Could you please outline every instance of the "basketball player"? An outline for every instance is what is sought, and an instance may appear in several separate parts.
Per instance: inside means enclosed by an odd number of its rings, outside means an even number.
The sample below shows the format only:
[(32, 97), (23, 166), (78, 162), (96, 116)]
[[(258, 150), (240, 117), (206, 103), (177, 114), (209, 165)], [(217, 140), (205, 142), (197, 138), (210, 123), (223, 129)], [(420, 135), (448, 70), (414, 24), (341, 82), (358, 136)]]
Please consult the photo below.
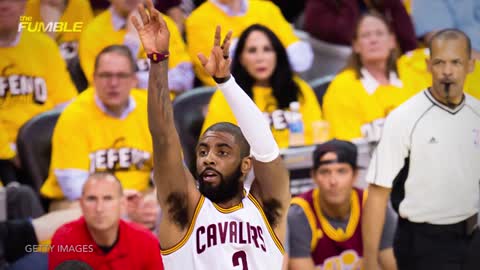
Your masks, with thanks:
[[(208, 60), (203, 54), (199, 54), (199, 58), (205, 69), (216, 81), (232, 109), (241, 128), (227, 123), (220, 123), (209, 127), (201, 137), (196, 148), (197, 158), (197, 172), (196, 179), (199, 184), (199, 191), (195, 185), (195, 179), (183, 165), (180, 142), (174, 124), (172, 108), (167, 83), (169, 31), (159, 13), (148, 0), (147, 5), (148, 13), (143, 7), (139, 6), (142, 23), (136, 19), (132, 19), (151, 62), (150, 78), (148, 90), (148, 108), (149, 126), (152, 137), (154, 152), (154, 177), (157, 190), (157, 197), (165, 215), (160, 225), (159, 235), (162, 243), (162, 252), (166, 269), (257, 269), (281, 269), (286, 225), (286, 215), (290, 200), (288, 173), (279, 155), (279, 150), (268, 125), (261, 112), (230, 75), (230, 60), (228, 56), (231, 36), (231, 32), (227, 34), (221, 46), (221, 35), (220, 26), (216, 29), (214, 46)], [(244, 180), (252, 165), (256, 177), (248, 194), (243, 189)]]

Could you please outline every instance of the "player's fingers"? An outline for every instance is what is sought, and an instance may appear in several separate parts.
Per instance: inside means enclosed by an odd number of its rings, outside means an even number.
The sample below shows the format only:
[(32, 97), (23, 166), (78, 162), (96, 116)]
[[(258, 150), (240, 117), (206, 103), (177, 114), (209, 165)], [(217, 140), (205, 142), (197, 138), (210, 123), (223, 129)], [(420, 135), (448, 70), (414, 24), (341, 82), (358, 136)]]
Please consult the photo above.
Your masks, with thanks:
[(214, 38), (214, 47), (219, 46), (220, 46), (221, 40), (221, 28), (218, 24), (216, 27)]
[(218, 47), (217, 47), (212, 50), (212, 53), (215, 57), (215, 62), (218, 63), (223, 59), (223, 51)]
[(232, 31), (230, 30), (225, 37), (222, 43), (222, 44), (221, 48), (225, 51), (223, 52), (227, 51), (228, 53), (228, 47), (229, 49), (232, 33)]
[(132, 23), (138, 32), (139, 31), (142, 29), (143, 29), (143, 27), (138, 20), (136, 16), (132, 15), (130, 19)]
[(143, 5), (144, 4), (139, 4), (138, 7), (138, 11), (144, 25), (148, 23), (149, 22), (149, 18)]
[(146, 6), (148, 10), (148, 11), (151, 15), (155, 9), (153, 4), (152, 0), (147, 0), (146, 2)]

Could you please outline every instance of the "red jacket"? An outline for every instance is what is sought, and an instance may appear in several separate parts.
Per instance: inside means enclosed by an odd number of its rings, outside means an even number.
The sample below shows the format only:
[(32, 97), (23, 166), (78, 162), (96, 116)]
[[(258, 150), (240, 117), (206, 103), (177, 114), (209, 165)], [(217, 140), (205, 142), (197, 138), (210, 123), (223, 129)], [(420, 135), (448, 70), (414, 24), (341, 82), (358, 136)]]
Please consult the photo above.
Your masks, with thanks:
[(57, 265), (66, 260), (78, 260), (88, 263), (94, 270), (109, 270), (122, 269), (141, 270), (164, 270), (161, 255), (159, 242), (153, 234), (137, 225), (120, 220), (119, 229), (119, 237), (116, 244), (109, 253), (105, 254), (93, 240), (87, 228), (84, 218), (83, 217), (75, 221), (65, 224), (56, 231), (52, 239), (51, 247), (49, 255), (49, 270), (54, 270)]

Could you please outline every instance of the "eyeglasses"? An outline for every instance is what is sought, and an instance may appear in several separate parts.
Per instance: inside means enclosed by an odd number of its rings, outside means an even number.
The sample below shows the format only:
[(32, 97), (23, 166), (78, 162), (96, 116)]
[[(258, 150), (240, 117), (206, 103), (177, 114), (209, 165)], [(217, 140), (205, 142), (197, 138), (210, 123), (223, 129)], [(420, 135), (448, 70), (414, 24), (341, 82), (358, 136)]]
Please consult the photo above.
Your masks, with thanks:
[(120, 80), (125, 80), (132, 77), (133, 73), (114, 73), (106, 72), (102, 72), (96, 74), (97, 77), (103, 80), (110, 80), (114, 78), (118, 78)]

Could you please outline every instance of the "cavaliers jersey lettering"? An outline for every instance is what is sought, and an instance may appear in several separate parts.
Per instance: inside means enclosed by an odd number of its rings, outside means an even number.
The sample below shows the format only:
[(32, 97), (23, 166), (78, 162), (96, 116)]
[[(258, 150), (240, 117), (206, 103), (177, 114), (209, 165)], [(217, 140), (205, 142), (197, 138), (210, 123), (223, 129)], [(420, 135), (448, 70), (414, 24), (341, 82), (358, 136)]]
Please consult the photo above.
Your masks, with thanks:
[(243, 198), (240, 204), (228, 209), (224, 209), (202, 196), (199, 201), (191, 223), (184, 238), (175, 246), (166, 250), (162, 250), (163, 260), (166, 269), (193, 269), (200, 270), (204, 269), (213, 270), (235, 269), (274, 270), (281, 269), (283, 261), (283, 247), (270, 226), (257, 200), (250, 194)]
[(150, 152), (140, 150), (132, 148), (124, 147), (125, 148), (113, 149), (106, 149), (98, 150), (94, 152), (89, 155), (90, 161), (90, 172), (100, 171), (101, 170), (129, 170), (133, 166), (138, 170), (142, 169), (145, 165), (146, 162), (150, 160), (151, 156)]
[(352, 269), (360, 263), (359, 261), (363, 253), (360, 218), (362, 210), (362, 203), (365, 199), (365, 196), (361, 190), (354, 188), (351, 194), (351, 212), (348, 223), (345, 230), (339, 228), (335, 229), (323, 214), (320, 205), (319, 190), (315, 189), (300, 195), (292, 200), (292, 204), (296, 204), (302, 208), (309, 222), (312, 231), (311, 248), (311, 256), (316, 266), (321, 266), (323, 270), (332, 269), (342, 270), (347, 269)]
[(206, 227), (202, 226), (196, 229), (196, 246), (197, 254), (201, 254), (209, 248), (217, 245), (230, 244), (234, 243), (237, 244), (250, 244), (255, 246), (255, 248), (260, 249), (267, 252), (262, 230), (261, 226), (253, 226), (248, 222), (227, 221), (223, 222), (220, 222), (216, 224), (211, 224)]
[[(0, 98), (4, 99), (8, 96), (13, 97), (20, 97), (31, 96), (34, 102), (38, 104), (44, 104), (47, 99), (47, 85), (45, 79), (40, 77), (27, 76), (23, 75), (11, 75), (7, 77), (0, 77)], [(9, 93), (9, 95), (6, 94)]]

